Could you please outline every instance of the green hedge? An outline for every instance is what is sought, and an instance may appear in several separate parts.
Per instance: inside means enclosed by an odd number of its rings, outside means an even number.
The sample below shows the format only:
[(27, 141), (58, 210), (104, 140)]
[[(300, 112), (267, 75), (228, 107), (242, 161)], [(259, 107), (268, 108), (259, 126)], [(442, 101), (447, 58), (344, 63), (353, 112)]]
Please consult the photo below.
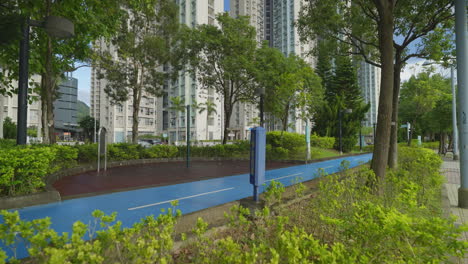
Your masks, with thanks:
[(335, 138), (333, 137), (321, 137), (315, 134), (311, 135), (311, 146), (321, 148), (328, 149), (332, 149), (334, 146), (335, 142)]
[(65, 146), (40, 146), (19, 146), (3, 149), (0, 153), (0, 196), (12, 196), (33, 193), (41, 190), (45, 185), (45, 177), (48, 175), (61, 169), (68, 168), (75, 165), (78, 154), (77, 150), (71, 147)]

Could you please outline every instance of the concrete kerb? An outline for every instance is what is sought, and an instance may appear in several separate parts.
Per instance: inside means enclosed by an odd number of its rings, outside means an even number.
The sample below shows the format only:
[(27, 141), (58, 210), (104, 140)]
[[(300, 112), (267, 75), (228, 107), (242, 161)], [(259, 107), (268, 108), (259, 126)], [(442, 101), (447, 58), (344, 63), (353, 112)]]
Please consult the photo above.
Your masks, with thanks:
[[(87, 164), (67, 169), (48, 175), (45, 180), (46, 184), (44, 192), (26, 195), (10, 197), (0, 197), (0, 209), (15, 209), (29, 206), (38, 205), (61, 201), (62, 200), (60, 194), (53, 186), (54, 182), (65, 177), (97, 170), (97, 164)], [(140, 159), (136, 160), (114, 161), (108, 163), (108, 168), (137, 165), (156, 163), (171, 162), (184, 161), (184, 158), (164, 158), (162, 159)], [(233, 160), (231, 161), (248, 160), (247, 158), (206, 158), (194, 157), (191, 161), (226, 161)], [(357, 154), (342, 155), (342, 156), (318, 159), (308, 161), (309, 163), (313, 163), (332, 159), (360, 155), (366, 153), (355, 153)], [(277, 160), (280, 162), (287, 162), (291, 163), (304, 164), (305, 160)]]

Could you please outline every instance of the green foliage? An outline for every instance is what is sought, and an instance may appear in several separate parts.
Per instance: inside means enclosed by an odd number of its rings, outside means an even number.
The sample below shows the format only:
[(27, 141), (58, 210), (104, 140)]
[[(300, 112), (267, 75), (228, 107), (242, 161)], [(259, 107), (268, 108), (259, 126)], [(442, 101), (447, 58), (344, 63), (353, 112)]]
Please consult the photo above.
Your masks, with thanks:
[[(121, 2), (123, 16), (121, 18), (119, 31), (111, 39), (111, 43), (115, 49), (114, 54), (106, 49), (101, 50), (99, 58), (98, 78), (105, 78), (107, 82), (105, 92), (114, 103), (123, 103), (131, 98), (133, 107), (132, 126), (132, 142), (136, 144), (138, 137), (138, 126), (141, 100), (144, 94), (149, 94), (155, 96), (163, 96), (163, 85), (172, 78), (177, 78), (178, 70), (183, 66), (182, 59), (185, 49), (181, 48), (184, 38), (180, 36), (182, 32), (178, 17), (179, 12), (177, 4), (169, 0), (133, 0)], [(166, 70), (166, 65), (170, 65), (171, 71)]]
[(3, 126), (3, 135), (5, 139), (16, 139), (17, 126), (16, 125), (9, 116), (4, 119)]
[[(339, 149), (338, 141), (340, 116), (342, 124), (342, 134), (343, 152), (350, 152), (357, 142), (357, 136), (361, 123), (370, 107), (370, 105), (366, 105), (360, 95), (360, 91), (357, 82), (357, 76), (355, 66), (353, 65), (349, 56), (332, 56), (329, 47), (323, 47), (324, 44), (319, 44), (319, 59), (329, 61), (319, 61), (317, 67), (319, 67), (318, 71), (322, 78), (323, 84), (326, 88), (325, 93), (325, 103), (321, 104), (315, 119), (316, 125), (313, 130), (320, 135), (329, 137), (331, 136), (335, 137), (335, 148)], [(332, 61), (335, 66), (335, 71), (331, 70)], [(352, 113), (346, 113), (345, 109), (351, 109)], [(339, 47), (336, 49), (343, 49), (343, 47)]]
[(274, 148), (272, 149), (280, 147), (287, 150), (292, 154), (298, 152), (299, 148), (304, 147), (306, 143), (305, 140), (305, 136), (300, 134), (288, 132), (278, 131), (270, 131), (272, 132), (267, 132), (266, 139), (266, 143), (271, 145)]
[(433, 133), (437, 134), (451, 132), (452, 130), (452, 117), (451, 113), (452, 97), (450, 86), (450, 80), (438, 74), (431, 75), (431, 72), (423, 72), (416, 76), (412, 76), (407, 82), (403, 83), (400, 98), (399, 114), (402, 122), (410, 122), (412, 129), (412, 135)]
[(310, 137), (310, 145), (313, 147), (321, 148), (326, 149), (332, 149), (334, 146), (335, 142), (335, 138), (333, 137), (321, 137), (316, 134), (312, 134)]
[(156, 145), (149, 148), (144, 149), (143, 152), (143, 157), (146, 158), (172, 158), (177, 157), (178, 153), (178, 149), (176, 146), (166, 145)]
[(320, 82), (320, 78), (316, 75), (311, 67), (304, 60), (297, 56), (293, 55), (285, 56), (282, 52), (275, 48), (265, 45), (256, 51), (256, 57), (255, 64), (256, 66), (255, 79), (261, 90), (264, 91), (265, 97), (264, 101), (265, 107), (265, 111), (275, 118), (281, 121), (283, 125), (282, 130), (286, 131), (289, 124), (290, 109), (302, 109), (300, 119), (309, 121), (316, 112), (317, 106), (321, 104), (323, 90)]
[[(432, 151), (421, 148), (408, 148), (402, 147), (400, 151), (400, 168), (390, 173), (385, 185), (385, 196), (375, 195), (375, 174), (365, 166), (325, 177), (322, 169), (318, 172), (323, 179), (320, 183), (318, 194), (311, 199), (279, 209), (284, 186), (273, 180), (264, 193), (268, 206), (254, 212), (239, 205), (234, 206), (225, 214), (230, 226), (219, 233), (209, 232), (208, 223), (199, 217), (193, 227), (194, 239), (181, 248), (174, 249), (174, 227), (182, 213), (175, 208), (177, 201), (171, 203), (172, 208), (163, 211), (156, 219), (152, 216), (143, 219), (129, 228), (123, 229), (120, 222), (115, 222), (117, 214), (106, 215), (99, 210), (91, 213), (95, 220), (88, 225), (78, 222), (74, 223), (71, 237), (67, 234), (59, 235), (50, 228), (50, 219), (22, 221), (17, 212), (1, 211), (0, 241), (14, 252), (20, 242), (26, 244), (33, 263), (167, 263), (348, 263), (435, 263), (452, 261), (451, 257), (464, 257), (468, 248), (468, 242), (459, 239), (463, 232), (468, 230), (466, 225), (454, 226), (454, 218), (444, 219), (440, 207), (440, 189), (443, 183), (442, 177), (438, 172), (442, 160)], [(295, 189), (298, 196), (302, 195), (305, 187), (300, 185)], [(0, 249), (0, 264), (5, 258), (5, 254)], [(343, 162), (342, 167), (346, 169), (349, 163)], [(15, 263), (14, 257), (7, 260)], [(187, 235), (181, 234), (183, 241)]]
[(230, 17), (228, 12), (217, 14), (217, 25), (200, 24), (191, 33), (190, 48), (192, 72), (196, 73), (199, 81), (204, 89), (212, 89), (218, 94), (224, 98), (223, 102), (224, 114), (224, 132), (223, 145), (227, 142), (228, 129), (234, 104), (241, 102), (249, 102), (254, 103), (256, 98), (254, 76), (256, 69), (253, 62), (257, 45), (255, 37), (255, 28), (249, 24), (249, 17), (241, 16), (234, 18)]
[(93, 117), (92, 117), (88, 115), (82, 118), (78, 121), (79, 127), (83, 129), (83, 133), (85, 137), (85, 141), (90, 142), (94, 141), (94, 130), (97, 133), (100, 127), (100, 122)]
[[(63, 165), (57, 157), (58, 148), (48, 147), (15, 147), (13, 148), (5, 149), (0, 152), (0, 196), (12, 196), (33, 193), (41, 190), (45, 185), (44, 179), (49, 174), (56, 171)], [(73, 155), (69, 152), (61, 150), (62, 153)]]
[(98, 144), (84, 144), (82, 145), (75, 145), (74, 148), (78, 150), (78, 155), (77, 159), (78, 163), (82, 164), (85, 163), (92, 163), (97, 162), (98, 148)]
[(16, 141), (12, 139), (0, 139), (0, 149), (4, 149), (11, 148), (15, 146), (16, 146)]
[(142, 152), (144, 151), (142, 146), (141, 146), (137, 144), (125, 143), (117, 143), (115, 144), (110, 144), (107, 146), (108, 150), (108, 156), (109, 160), (113, 160), (117, 161), (124, 160), (132, 160), (139, 159)]

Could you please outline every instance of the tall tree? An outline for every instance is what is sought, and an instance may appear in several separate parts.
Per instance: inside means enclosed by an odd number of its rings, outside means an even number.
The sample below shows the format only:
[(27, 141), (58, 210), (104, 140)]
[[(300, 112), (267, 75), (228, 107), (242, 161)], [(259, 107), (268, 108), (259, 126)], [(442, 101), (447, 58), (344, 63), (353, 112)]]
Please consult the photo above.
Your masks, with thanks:
[(201, 84), (205, 89), (212, 88), (222, 97), (224, 111), (224, 123), (223, 144), (226, 144), (231, 115), (232, 115), (234, 105), (239, 102), (255, 102), (255, 91), (253, 81), (254, 65), (252, 61), (254, 57), (257, 44), (255, 38), (255, 29), (249, 25), (249, 18), (241, 16), (237, 18), (232, 18), (226, 12), (217, 16), (219, 27), (212, 25), (200, 25), (193, 31), (192, 48), (192, 70), (196, 71), (197, 77)]
[(180, 113), (184, 113), (186, 108), (185, 107), (185, 102), (182, 98), (177, 96), (177, 97), (170, 97), (171, 105), (169, 108), (169, 110), (174, 111), (176, 114), (175, 122), (176, 124), (176, 134), (175, 142), (176, 146), (179, 139), (179, 129), (180, 117)]
[(200, 105), (199, 112), (201, 114), (204, 112), (206, 112), (206, 140), (210, 139), (209, 138), (209, 119), (212, 114), (217, 114), (216, 105), (213, 101), (207, 100), (204, 104), (203, 102), (201, 107)]
[(399, 108), (401, 120), (405, 122), (410, 122), (412, 127), (410, 138), (415, 130), (421, 133), (433, 133), (438, 134), (440, 138), (445, 138), (445, 134), (452, 130), (451, 116), (451, 96), (450, 80), (438, 74), (431, 75), (431, 72), (424, 72), (412, 77), (402, 85)]
[(174, 1), (168, 0), (130, 0), (121, 4), (125, 14), (122, 18), (120, 30), (112, 39), (110, 44), (100, 57), (98, 66), (100, 71), (99, 78), (104, 78), (108, 81), (105, 90), (114, 103), (120, 103), (131, 99), (133, 109), (132, 122), (132, 142), (137, 144), (140, 106), (141, 99), (144, 94), (159, 96), (163, 95), (162, 87), (166, 81), (175, 76), (180, 68), (181, 50), (177, 48), (181, 44), (179, 37), (182, 31), (179, 23), (178, 8)]
[(317, 106), (321, 104), (323, 91), (320, 78), (316, 75), (311, 67), (302, 59), (294, 55), (287, 57), (277, 49), (264, 46), (257, 51), (255, 63), (256, 67), (255, 82), (260, 88), (265, 90), (265, 112), (267, 112), (273, 117), (281, 120), (283, 132), (287, 130), (291, 113), (295, 113), (297, 108), (302, 111), (297, 118), (308, 120), (312, 118), (317, 110)]
[[(355, 68), (349, 55), (345, 56), (337, 55), (332, 56), (321, 56), (317, 66), (323, 65), (327, 65), (327, 59), (330, 66), (333, 61), (334, 65), (334, 71), (327, 76), (323, 81), (326, 87), (325, 96), (326, 103), (322, 105), (317, 117), (317, 124), (315, 130), (319, 134), (325, 136), (333, 136), (337, 138), (340, 136), (339, 126), (338, 126), (340, 115), (342, 118), (342, 128), (343, 148), (345, 152), (350, 151), (357, 141), (356, 135), (360, 127), (360, 123), (364, 117), (369, 108), (363, 101), (357, 82), (357, 76)], [(345, 109), (351, 109), (352, 113), (343, 114)], [(336, 140), (337, 144), (336, 147), (339, 149), (338, 140)]]
[(83, 117), (78, 123), (79, 127), (83, 129), (83, 135), (86, 141), (91, 143), (96, 135), (94, 135), (94, 134), (100, 126), (99, 124), (99, 120), (95, 120), (95, 118), (88, 115), (88, 116)]
[[(51, 37), (45, 33), (44, 29), (31, 26), (30, 43), (30, 75), (37, 74), (41, 75), (41, 81), (36, 90), (40, 96), (42, 104), (44, 141), (48, 143), (55, 143), (53, 103), (57, 96), (57, 85), (64, 73), (76, 70), (77, 64), (88, 63), (94, 54), (90, 43), (102, 37), (107, 38), (117, 30), (120, 13), (120, 1), (106, 0), (84, 0), (62, 1), (44, 0), (40, 1), (18, 0), (20, 1), (6, 0), (8, 14), (18, 22), (24, 21), (24, 17), (29, 17), (33, 20), (41, 21), (46, 17), (51, 15), (64, 17), (72, 21), (75, 27), (75, 35), (71, 38), (66, 40), (56, 39)], [(19, 30), (15, 30), (11, 36), (16, 36), (16, 40), (0, 46), (0, 67), (7, 69), (0, 76), (0, 81), (7, 85), (3, 87), (3, 92), (13, 93), (11, 84), (13, 80), (18, 78), (18, 52)]]
[[(398, 124), (398, 102), (400, 86), (400, 72), (409, 59), (416, 57), (425, 58), (431, 58), (436, 60), (448, 58), (453, 48), (452, 38), (453, 18), (453, 0), (410, 0), (406, 1), (386, 0), (373, 1), (357, 0), (351, 2), (344, 0), (331, 0), (329, 1), (313, 1), (301, 14), (299, 25), (302, 37), (307, 39), (319, 37), (326, 39), (333, 39), (347, 44), (351, 47), (346, 52), (361, 56), (367, 62), (376, 66), (383, 67), (383, 63), (379, 54), (381, 50), (381, 39), (375, 33), (380, 31), (382, 8), (392, 8), (393, 36), (397, 36), (392, 40), (394, 51), (394, 68), (392, 102), (392, 123)], [(388, 165), (393, 168), (397, 166), (397, 126), (393, 125), (391, 129), (391, 140), (388, 157)]]

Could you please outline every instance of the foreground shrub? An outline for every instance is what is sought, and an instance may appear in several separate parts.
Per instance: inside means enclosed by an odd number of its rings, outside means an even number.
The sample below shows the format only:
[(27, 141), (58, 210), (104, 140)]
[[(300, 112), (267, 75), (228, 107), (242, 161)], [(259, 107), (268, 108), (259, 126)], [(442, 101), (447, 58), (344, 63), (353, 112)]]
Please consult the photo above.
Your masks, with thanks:
[[(88, 226), (80, 222), (75, 223), (70, 238), (67, 234), (59, 235), (49, 228), (51, 220), (41, 219), (29, 222), (20, 220), (17, 212), (1, 211), (4, 222), (0, 226), (0, 240), (14, 252), (19, 242), (24, 242), (31, 257), (28, 261), (36, 263), (433, 263), (448, 262), (452, 256), (463, 257), (468, 247), (467, 242), (458, 240), (464, 230), (468, 230), (466, 226), (456, 227), (453, 219), (444, 219), (434, 200), (441, 195), (428, 190), (441, 188), (441, 182), (436, 174), (425, 174), (430, 179), (420, 185), (418, 176), (413, 176), (425, 163), (430, 170), (441, 164), (438, 156), (423, 149), (417, 148), (400, 151), (400, 171), (392, 171), (384, 185), (387, 192), (385, 196), (377, 196), (371, 183), (375, 182), (375, 174), (366, 166), (351, 170), (345, 170), (349, 164), (343, 161), (341, 173), (328, 176), (320, 182), (319, 193), (310, 199), (281, 208), (279, 201), (284, 191), (283, 185), (273, 181), (266, 189), (265, 196), (268, 206), (253, 213), (247, 208), (236, 205), (226, 215), (230, 226), (217, 233), (206, 235), (209, 225), (199, 217), (193, 229), (193, 240), (182, 248), (174, 249), (174, 226), (181, 212), (171, 208), (156, 218), (148, 217), (135, 224), (130, 228), (123, 229), (120, 222), (115, 222), (116, 214), (106, 215), (99, 211), (92, 212), (96, 221)], [(5, 255), (0, 249), (0, 264)], [(85, 235), (94, 240), (84, 241)], [(181, 239), (185, 241), (186, 235), (181, 233)], [(325, 176), (322, 169), (318, 174)]]

